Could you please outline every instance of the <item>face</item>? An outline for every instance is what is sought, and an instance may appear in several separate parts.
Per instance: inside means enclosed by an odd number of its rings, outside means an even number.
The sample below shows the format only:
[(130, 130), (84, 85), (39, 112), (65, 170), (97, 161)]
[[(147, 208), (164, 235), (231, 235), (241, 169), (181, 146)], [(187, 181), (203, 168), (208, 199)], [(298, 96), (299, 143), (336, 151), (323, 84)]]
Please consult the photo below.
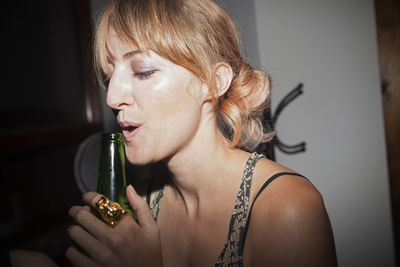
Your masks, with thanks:
[(135, 47), (121, 42), (115, 32), (111, 30), (108, 43), (112, 56), (106, 72), (108, 76), (107, 104), (112, 108), (118, 110), (118, 121), (122, 127), (126, 143), (125, 149), (128, 160), (135, 164), (144, 164), (161, 160), (172, 156), (177, 153), (190, 143), (197, 131), (200, 124), (202, 107), (204, 102), (203, 95), (205, 88), (204, 83), (190, 72), (181, 66), (177, 65), (153, 52), (145, 53), (139, 53)]

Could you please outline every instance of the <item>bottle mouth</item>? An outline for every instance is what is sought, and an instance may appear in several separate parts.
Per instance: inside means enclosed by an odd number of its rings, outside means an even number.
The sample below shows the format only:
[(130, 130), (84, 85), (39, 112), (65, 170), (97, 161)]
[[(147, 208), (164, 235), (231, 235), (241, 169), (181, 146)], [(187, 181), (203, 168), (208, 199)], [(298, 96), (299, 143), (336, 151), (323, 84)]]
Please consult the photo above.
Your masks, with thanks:
[(104, 133), (102, 137), (103, 139), (103, 141), (114, 142), (123, 142), (123, 136), (121, 132), (107, 132), (109, 133)]

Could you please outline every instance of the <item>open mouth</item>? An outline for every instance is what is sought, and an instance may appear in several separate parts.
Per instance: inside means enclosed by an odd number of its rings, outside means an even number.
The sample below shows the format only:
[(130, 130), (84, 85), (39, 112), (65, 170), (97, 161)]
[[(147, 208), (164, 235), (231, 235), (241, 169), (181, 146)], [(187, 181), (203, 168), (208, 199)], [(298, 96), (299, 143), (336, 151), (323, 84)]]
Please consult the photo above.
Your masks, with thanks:
[(130, 126), (126, 127), (123, 127), (122, 130), (125, 131), (132, 132), (137, 128), (139, 127), (137, 126)]
[(121, 125), (123, 135), (126, 141), (131, 141), (139, 130), (139, 129), (141, 125), (130, 125), (124, 124), (126, 125)]

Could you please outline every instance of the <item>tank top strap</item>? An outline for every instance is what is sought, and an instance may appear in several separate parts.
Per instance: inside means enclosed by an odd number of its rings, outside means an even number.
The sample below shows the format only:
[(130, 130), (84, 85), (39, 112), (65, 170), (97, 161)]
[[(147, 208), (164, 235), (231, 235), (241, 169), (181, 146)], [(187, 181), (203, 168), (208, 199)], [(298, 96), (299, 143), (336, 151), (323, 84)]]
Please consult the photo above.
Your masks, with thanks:
[(250, 209), (244, 230), (242, 232), (239, 248), (240, 252), (239, 251), (240, 255), (242, 255), (247, 234), (253, 208), (255, 202), (259, 196), (270, 183), (276, 179), (280, 177), (285, 175), (298, 176), (308, 180), (306, 177), (300, 174), (291, 172), (281, 172), (273, 175), (269, 178), (265, 182), (261, 187), (255, 196), (250, 208)]
[(216, 266), (243, 266), (242, 259), (242, 255), (240, 252), (240, 243), (246, 224), (248, 218), (247, 213), (248, 213), (249, 203), (251, 184), (255, 167), (259, 159), (264, 156), (253, 151), (246, 163), (240, 187), (234, 205), (229, 227), (227, 239), (215, 265)]

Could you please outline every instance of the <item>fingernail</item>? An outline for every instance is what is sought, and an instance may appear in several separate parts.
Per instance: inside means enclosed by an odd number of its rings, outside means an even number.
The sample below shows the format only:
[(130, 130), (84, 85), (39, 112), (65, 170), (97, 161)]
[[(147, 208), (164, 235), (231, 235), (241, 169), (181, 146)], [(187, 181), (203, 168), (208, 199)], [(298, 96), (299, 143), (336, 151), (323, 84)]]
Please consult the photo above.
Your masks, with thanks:
[(128, 187), (128, 188), (131, 192), (132, 193), (135, 195), (136, 195), (136, 192), (132, 185), (130, 184)]

